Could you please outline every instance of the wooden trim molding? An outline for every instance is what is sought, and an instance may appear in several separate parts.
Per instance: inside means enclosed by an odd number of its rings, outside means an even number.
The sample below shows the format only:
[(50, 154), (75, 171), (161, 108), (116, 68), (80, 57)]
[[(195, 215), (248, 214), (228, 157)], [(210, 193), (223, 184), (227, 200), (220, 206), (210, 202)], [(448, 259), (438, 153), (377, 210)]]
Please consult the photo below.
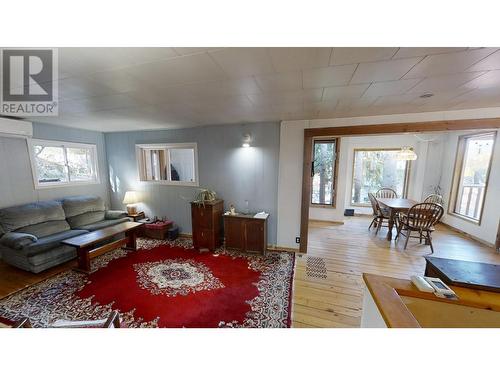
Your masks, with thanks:
[(303, 253), (307, 253), (308, 231), (309, 209), (309, 204), (311, 192), (311, 176), (310, 171), (312, 159), (312, 150), (313, 136), (306, 134), (307, 128), (305, 131), (303, 157), (303, 173), (302, 188), (301, 211), (300, 243), (299, 251)]
[[(484, 240), (476, 236), (470, 234), (462, 230), (442, 221), (438, 224), (446, 227), (452, 231), (456, 232), (481, 244), (487, 247), (489, 247), (493, 248), (494, 244)], [(500, 230), (500, 219), (499, 221), (499, 232)]]
[(500, 128), (500, 118), (490, 118), (488, 119), (450, 120), (423, 122), (400, 123), (384, 124), (360, 125), (335, 127), (313, 128), (305, 129), (305, 137), (353, 135), (368, 135), (411, 132), (409, 133), (420, 132), (449, 131), (483, 129), (491, 129)]
[(300, 242), (300, 252), (307, 253), (309, 211), (310, 205), (311, 183), (310, 168), (312, 160), (312, 145), (314, 137), (332, 137), (362, 135), (392, 134), (397, 133), (413, 133), (443, 131), (478, 130), (487, 129), (496, 129), (500, 128), (500, 118), (488, 118), (484, 119), (448, 120), (423, 122), (380, 124), (347, 126), (316, 128), (309, 128), (304, 130), (303, 171), (301, 209)]

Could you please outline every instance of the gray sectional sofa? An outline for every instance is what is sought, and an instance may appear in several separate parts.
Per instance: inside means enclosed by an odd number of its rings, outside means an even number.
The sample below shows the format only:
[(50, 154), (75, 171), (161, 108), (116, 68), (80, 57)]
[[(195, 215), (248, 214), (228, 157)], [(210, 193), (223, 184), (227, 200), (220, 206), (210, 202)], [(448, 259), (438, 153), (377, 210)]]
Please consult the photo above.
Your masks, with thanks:
[(0, 209), (0, 251), (5, 262), (22, 269), (32, 272), (37, 273), (77, 257), (75, 249), (59, 243), (63, 240), (123, 222), (129, 220), (125, 211), (114, 211), (106, 210), (104, 202), (100, 197), (92, 196), (74, 196), (58, 200), (37, 202)]

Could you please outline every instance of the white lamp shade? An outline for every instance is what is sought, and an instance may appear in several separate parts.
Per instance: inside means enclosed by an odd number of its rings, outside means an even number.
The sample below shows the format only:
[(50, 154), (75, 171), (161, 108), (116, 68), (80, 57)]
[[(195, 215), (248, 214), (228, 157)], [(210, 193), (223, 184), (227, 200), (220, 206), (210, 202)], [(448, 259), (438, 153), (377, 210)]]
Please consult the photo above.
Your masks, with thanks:
[(133, 204), (139, 202), (137, 194), (135, 191), (127, 191), (125, 194), (123, 202), (123, 204)]

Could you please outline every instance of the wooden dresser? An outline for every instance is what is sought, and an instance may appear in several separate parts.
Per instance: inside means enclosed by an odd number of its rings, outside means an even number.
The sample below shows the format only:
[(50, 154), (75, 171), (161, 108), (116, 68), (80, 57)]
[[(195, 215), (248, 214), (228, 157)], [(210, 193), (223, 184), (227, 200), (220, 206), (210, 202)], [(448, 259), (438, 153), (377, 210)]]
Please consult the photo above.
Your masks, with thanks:
[(224, 214), (225, 247), (231, 249), (236, 249), (247, 252), (265, 254), (267, 247), (267, 216), (264, 218), (255, 218), (253, 214), (244, 214), (228, 215)]
[(213, 250), (222, 245), (222, 226), (223, 204), (223, 200), (216, 200), (211, 202), (206, 202), (203, 204), (196, 202), (191, 202), (192, 224), (192, 229), (193, 245), (195, 249), (206, 249)]

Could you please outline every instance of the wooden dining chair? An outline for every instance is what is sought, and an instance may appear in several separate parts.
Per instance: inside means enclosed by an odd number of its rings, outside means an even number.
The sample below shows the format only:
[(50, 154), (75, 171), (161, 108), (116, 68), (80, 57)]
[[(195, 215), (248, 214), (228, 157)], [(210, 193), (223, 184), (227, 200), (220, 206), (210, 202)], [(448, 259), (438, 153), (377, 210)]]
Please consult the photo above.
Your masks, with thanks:
[(442, 206), (443, 206), (443, 198), (441, 195), (437, 194), (430, 194), (424, 199), (424, 203), (436, 203)]
[(117, 311), (114, 311), (109, 314), (107, 318), (102, 319), (98, 320), (78, 321), (60, 320), (55, 321), (50, 327), (53, 328), (121, 328), (121, 322), (119, 314)]
[(12, 327), (13, 328), (32, 328), (32, 326), (30, 320), (27, 318), (23, 318), (22, 320), (16, 321)]
[(398, 198), (396, 191), (391, 188), (381, 188), (375, 193), (375, 197), (378, 198)]
[[(416, 204), (410, 208), (407, 214), (398, 216), (398, 226), (396, 238), (397, 241), (402, 234), (406, 237), (404, 248), (406, 250), (408, 243), (410, 237), (415, 238), (419, 238), (421, 243), (423, 238), (425, 238), (426, 242), (430, 245), (432, 254), (434, 252), (431, 234), (434, 230), (434, 226), (441, 218), (444, 212), (443, 207), (436, 203), (428, 203), (420, 203)], [(418, 236), (411, 236), (411, 232), (418, 232)]]
[[(107, 318), (96, 320), (78, 321), (62, 320), (58, 320), (48, 327), (50, 328), (121, 328), (121, 322), (119, 314), (117, 311), (112, 311)], [(29, 318), (25, 318), (13, 324), (13, 328), (33, 328)]]
[[(372, 193), (368, 193), (368, 196), (372, 207), (373, 213), (373, 219), (368, 229), (370, 230), (373, 225), (377, 228), (376, 233), (377, 235), (380, 228), (380, 227), (384, 226), (388, 226), (388, 222), (390, 217), (389, 212), (386, 210), (381, 209), (379, 204), (375, 197)], [(383, 225), (384, 220), (388, 221), (387, 222), (387, 225)]]

